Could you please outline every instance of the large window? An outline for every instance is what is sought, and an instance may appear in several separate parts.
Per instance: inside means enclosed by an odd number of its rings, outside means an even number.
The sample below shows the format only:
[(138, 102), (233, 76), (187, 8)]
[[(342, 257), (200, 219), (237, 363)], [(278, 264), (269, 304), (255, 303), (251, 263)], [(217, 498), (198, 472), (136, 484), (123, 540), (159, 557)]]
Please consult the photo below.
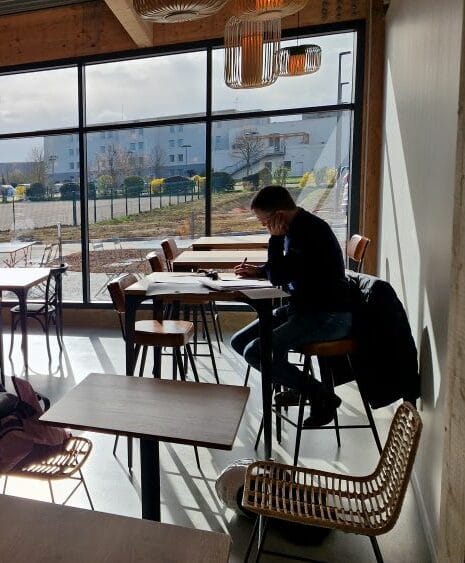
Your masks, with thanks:
[(63, 68), (44, 69), (0, 76), (2, 99), (0, 127), (0, 240), (27, 239), (36, 241), (25, 265), (48, 265), (61, 258), (56, 253), (57, 232), (62, 231), (61, 252), (71, 268), (63, 283), (65, 300), (81, 302), (108, 301), (106, 282), (121, 272), (133, 272), (137, 275), (148, 271), (144, 255), (157, 248), (164, 237), (175, 237), (180, 247), (188, 245), (193, 238), (206, 234), (237, 234), (262, 230), (248, 208), (255, 191), (269, 183), (281, 183), (290, 189), (298, 204), (328, 220), (343, 246), (355, 215), (350, 216), (350, 201), (358, 197), (351, 189), (351, 181), (358, 173), (357, 132), (360, 126), (361, 80), (356, 78), (357, 31), (283, 39), (282, 47), (313, 42), (322, 48), (322, 64), (318, 73), (297, 77), (281, 77), (270, 87), (253, 90), (231, 90), (224, 85), (224, 52), (221, 46), (207, 46), (176, 53), (159, 53), (115, 61), (82, 60)]

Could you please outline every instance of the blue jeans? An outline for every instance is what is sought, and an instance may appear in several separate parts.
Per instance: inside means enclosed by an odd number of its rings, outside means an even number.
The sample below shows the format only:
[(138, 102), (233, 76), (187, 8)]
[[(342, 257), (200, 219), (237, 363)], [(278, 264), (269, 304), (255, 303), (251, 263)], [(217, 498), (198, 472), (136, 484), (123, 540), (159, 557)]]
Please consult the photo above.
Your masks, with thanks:
[[(347, 337), (351, 331), (352, 321), (352, 312), (322, 312), (318, 311), (296, 312), (291, 310), (286, 306), (273, 310), (272, 357), (272, 379), (273, 383), (301, 391), (305, 390), (313, 392), (318, 383), (310, 382), (310, 390), (308, 380), (304, 378), (300, 369), (288, 361), (288, 351), (297, 349), (304, 344), (313, 342), (337, 340)], [(260, 358), (259, 321), (255, 320), (244, 328), (235, 333), (231, 340), (231, 346), (239, 354), (255, 369), (260, 370)]]

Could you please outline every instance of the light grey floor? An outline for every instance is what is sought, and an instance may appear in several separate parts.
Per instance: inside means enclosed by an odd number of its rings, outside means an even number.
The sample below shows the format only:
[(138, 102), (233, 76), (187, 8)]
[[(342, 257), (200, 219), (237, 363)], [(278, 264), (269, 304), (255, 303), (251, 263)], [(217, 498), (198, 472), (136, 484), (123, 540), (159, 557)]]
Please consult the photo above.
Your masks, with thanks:
[[(262, 449), (254, 453), (253, 446), (260, 418), (260, 377), (255, 371), (250, 381), (251, 395), (234, 449), (230, 452), (200, 449), (202, 472), (197, 469), (192, 447), (162, 444), (160, 449), (162, 469), (162, 521), (183, 526), (228, 532), (233, 538), (231, 561), (242, 561), (252, 522), (246, 517), (224, 508), (215, 493), (215, 480), (220, 471), (234, 459), (260, 457)], [(53, 361), (49, 364), (43, 335), (32, 332), (29, 337), (30, 361), (29, 380), (37, 390), (55, 401), (91, 372), (124, 373), (124, 344), (117, 330), (65, 329), (65, 349), (60, 361), (56, 339), (51, 338)], [(117, 458), (112, 456), (113, 437), (87, 433), (94, 443), (94, 449), (84, 469), (96, 510), (136, 517), (140, 516), (140, 481), (138, 471), (137, 447), (133, 478), (129, 475), (126, 466), (125, 440), (121, 440)], [(334, 433), (330, 431), (308, 431), (304, 433), (301, 451), (301, 464), (352, 474), (364, 474), (372, 470), (379, 457), (369, 430), (345, 430), (342, 435), (342, 447), (338, 451)], [(278, 527), (269, 531), (267, 548), (330, 562), (365, 563), (375, 561), (369, 540), (365, 537), (332, 532), (318, 545), (296, 545)], [(386, 563), (426, 563), (430, 560), (413, 493), (410, 486), (400, 518), (394, 529), (378, 540)], [(244, 364), (226, 344), (218, 358), (221, 382), (242, 386), (245, 370)], [(49, 500), (47, 484), (23, 479), (9, 479), (7, 493), (42, 500)], [(341, 420), (362, 420), (362, 406), (354, 386), (350, 384), (337, 389), (344, 401), (341, 410)], [(294, 443), (294, 430), (286, 425), (281, 446), (274, 444), (274, 457), (286, 463), (290, 461)], [(7, 374), (23, 375), (19, 341), (17, 336), (12, 361), (6, 361)], [(393, 410), (387, 408), (376, 412), (383, 443)], [(198, 362), (202, 380), (213, 382), (207, 358), (199, 358)], [(86, 495), (78, 491), (69, 504), (87, 508)], [(69, 484), (63, 483), (56, 489), (58, 500), (66, 496)], [(262, 561), (282, 561), (281, 557), (264, 556)], [(165, 373), (170, 377), (172, 367), (166, 363)], [(241, 315), (236, 313), (234, 323), (240, 323)], [(4, 334), (5, 344), (9, 346), (9, 334)], [(150, 378), (148, 365), (145, 375)]]

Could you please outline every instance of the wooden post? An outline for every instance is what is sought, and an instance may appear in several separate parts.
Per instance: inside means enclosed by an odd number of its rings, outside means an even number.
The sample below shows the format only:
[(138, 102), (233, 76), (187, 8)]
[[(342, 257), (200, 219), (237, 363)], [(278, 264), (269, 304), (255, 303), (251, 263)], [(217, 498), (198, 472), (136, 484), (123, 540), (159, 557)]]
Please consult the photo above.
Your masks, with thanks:
[[(448, 360), (446, 384), (444, 418), (445, 426), (439, 534), (439, 562), (462, 563), (465, 559), (465, 537), (463, 526), (465, 519), (465, 132), (465, 119), (463, 101), (465, 97), (465, 38), (462, 32), (462, 52), (459, 100), (456, 175), (456, 184), (454, 200), (454, 212), (451, 287), (449, 311), (448, 350)], [(465, 14), (462, 29), (465, 28)]]

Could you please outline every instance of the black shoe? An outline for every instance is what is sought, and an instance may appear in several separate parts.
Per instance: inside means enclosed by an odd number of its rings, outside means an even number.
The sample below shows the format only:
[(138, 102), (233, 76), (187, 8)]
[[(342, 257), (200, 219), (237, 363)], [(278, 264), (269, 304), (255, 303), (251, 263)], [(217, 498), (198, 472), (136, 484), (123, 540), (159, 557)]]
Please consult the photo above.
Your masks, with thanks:
[(306, 428), (314, 428), (323, 426), (330, 423), (334, 418), (336, 409), (340, 406), (342, 401), (338, 396), (334, 394), (326, 397), (312, 404), (310, 417), (304, 420), (303, 427)]
[(274, 397), (274, 403), (276, 407), (298, 406), (300, 402), (300, 397), (301, 395), (299, 391), (292, 389), (276, 393)]

